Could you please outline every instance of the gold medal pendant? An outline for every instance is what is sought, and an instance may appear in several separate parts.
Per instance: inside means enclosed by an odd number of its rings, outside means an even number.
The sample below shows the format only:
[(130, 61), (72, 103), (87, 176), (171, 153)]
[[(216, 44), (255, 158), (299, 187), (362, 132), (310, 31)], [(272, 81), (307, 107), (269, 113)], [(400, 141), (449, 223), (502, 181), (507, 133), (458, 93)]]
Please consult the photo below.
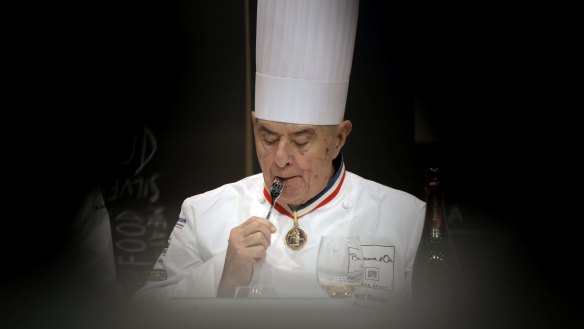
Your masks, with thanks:
[(288, 231), (285, 238), (285, 242), (288, 247), (293, 250), (299, 250), (303, 248), (307, 241), (307, 236), (305, 232), (300, 228), (298, 223), (298, 219), (294, 211), (294, 217), (293, 228)]

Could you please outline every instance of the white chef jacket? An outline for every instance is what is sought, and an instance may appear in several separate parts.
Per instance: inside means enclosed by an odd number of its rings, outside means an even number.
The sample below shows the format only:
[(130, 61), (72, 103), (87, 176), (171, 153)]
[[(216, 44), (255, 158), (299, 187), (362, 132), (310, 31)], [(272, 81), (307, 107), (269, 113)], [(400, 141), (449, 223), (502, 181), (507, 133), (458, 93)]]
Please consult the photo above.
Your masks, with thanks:
[[(277, 230), (272, 236), (265, 261), (256, 264), (251, 284), (274, 287), (276, 297), (327, 297), (317, 282), (316, 272), (317, 253), (321, 235), (359, 235), (362, 244), (365, 261), (365, 287), (392, 293), (409, 294), (411, 273), (418, 244), (420, 240), (425, 209), (425, 203), (412, 195), (363, 178), (345, 170), (342, 163), (332, 183), (336, 191), (325, 203), (299, 218), (299, 226), (307, 234), (307, 242), (301, 250), (293, 251), (285, 245), (285, 234), (292, 228), (293, 220), (279, 211), (273, 211), (270, 218)], [(135, 298), (160, 301), (175, 297), (216, 297), (223, 269), (230, 230), (253, 216), (265, 217), (270, 206), (269, 195), (266, 191), (262, 174), (257, 174), (189, 198), (183, 202), (179, 218), (168, 240), (168, 247), (163, 250), (144, 286), (136, 292)]]
[(121, 286), (117, 280), (116, 275), (110, 218), (105, 205), (102, 192), (98, 186), (93, 186), (86, 195), (76, 214), (76, 218), (73, 228), (76, 236), (78, 256), (81, 261), (78, 268), (86, 284), (96, 289), (107, 290), (107, 292), (117, 293), (121, 292)]

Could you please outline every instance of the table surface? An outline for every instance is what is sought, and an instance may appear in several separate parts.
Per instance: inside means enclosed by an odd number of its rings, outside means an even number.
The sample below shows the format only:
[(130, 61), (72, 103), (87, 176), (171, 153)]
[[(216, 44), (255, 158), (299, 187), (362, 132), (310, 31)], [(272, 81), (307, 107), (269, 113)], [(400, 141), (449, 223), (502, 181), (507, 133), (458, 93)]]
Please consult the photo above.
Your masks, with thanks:
[(225, 298), (177, 298), (172, 300), (170, 304), (170, 312), (166, 314), (168, 322), (182, 328), (236, 328), (240, 329), (251, 328), (257, 329), (266, 328), (274, 329), (343, 328), (387, 328), (389, 323), (393, 321), (397, 310), (391, 311), (387, 304), (379, 305), (362, 300), (354, 298), (243, 298), (239, 299)]

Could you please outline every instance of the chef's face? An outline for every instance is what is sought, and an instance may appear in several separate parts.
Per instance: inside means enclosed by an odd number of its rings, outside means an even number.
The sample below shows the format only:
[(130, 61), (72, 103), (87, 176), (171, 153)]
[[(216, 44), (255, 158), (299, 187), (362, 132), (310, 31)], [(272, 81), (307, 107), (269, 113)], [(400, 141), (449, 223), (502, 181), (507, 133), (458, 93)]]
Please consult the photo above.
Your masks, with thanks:
[(334, 174), (334, 168), (332, 162), (338, 155), (351, 129), (351, 121), (344, 121), (338, 125), (329, 126), (294, 124), (256, 119), (253, 111), (252, 118), (257, 156), (264, 178), (266, 186), (270, 186), (275, 177), (279, 177), (286, 182), (284, 190), (278, 201), (287, 204), (292, 207), (305, 203), (324, 189)]

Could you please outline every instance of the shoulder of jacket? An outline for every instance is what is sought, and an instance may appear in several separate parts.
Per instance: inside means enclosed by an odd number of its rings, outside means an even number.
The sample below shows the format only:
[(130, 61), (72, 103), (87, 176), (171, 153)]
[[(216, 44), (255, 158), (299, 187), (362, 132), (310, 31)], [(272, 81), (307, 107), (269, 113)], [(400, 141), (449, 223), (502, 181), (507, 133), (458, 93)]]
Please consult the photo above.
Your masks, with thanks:
[(389, 200), (395, 200), (395, 202), (416, 204), (417, 203), (424, 204), (424, 202), (412, 194), (405, 191), (390, 187), (375, 181), (364, 178), (352, 172), (347, 172), (348, 177), (351, 181), (352, 191), (359, 197), (378, 199), (381, 201), (386, 199)]

